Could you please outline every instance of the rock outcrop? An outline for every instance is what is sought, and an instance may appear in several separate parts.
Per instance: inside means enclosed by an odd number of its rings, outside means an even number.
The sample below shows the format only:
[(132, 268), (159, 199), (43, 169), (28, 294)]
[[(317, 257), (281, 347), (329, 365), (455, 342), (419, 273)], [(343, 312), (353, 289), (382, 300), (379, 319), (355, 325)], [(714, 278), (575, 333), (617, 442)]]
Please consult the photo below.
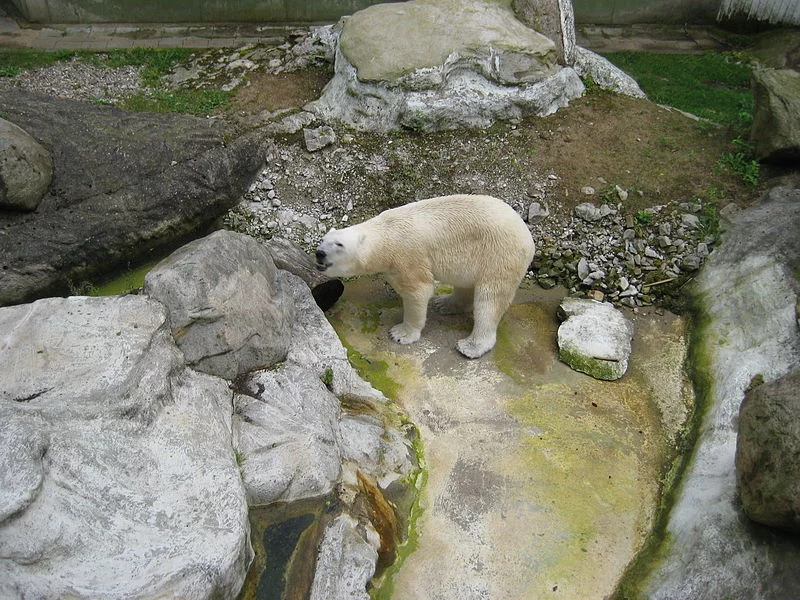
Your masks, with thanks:
[(5, 118), (24, 129), (51, 151), (54, 167), (53, 181), (34, 213), (0, 213), (0, 306), (16, 303), (67, 290), (67, 279), (76, 282), (142, 257), (155, 247), (176, 244), (184, 237), (206, 227), (237, 202), (262, 164), (266, 139), (253, 133), (230, 140), (231, 132), (219, 121), (188, 116), (132, 113), (108, 107), (9, 90), (0, 90), (0, 100)]
[(283, 361), (288, 353), (290, 324), (294, 317), (294, 305), (286, 297), (268, 248), (253, 239), (233, 232), (221, 230), (205, 238), (191, 242), (173, 253), (147, 274), (144, 287), (145, 293), (167, 306), (173, 335), (189, 366), (197, 370), (231, 380), (242, 374)]
[[(322, 534), (316, 573), (310, 585), (329, 600), (363, 597), (383, 546), (394, 547), (403, 532), (373, 525), (369, 506), (390, 489), (393, 499), (414, 492), (418, 469), (414, 427), (404, 423), (396, 407), (356, 375), (338, 338), (301, 279), (287, 272), (275, 272), (265, 248), (241, 235), (221, 231), (196, 242), (158, 266), (155, 277), (169, 307), (150, 296), (52, 298), (0, 309), (0, 532), (0, 596), (4, 598), (117, 597), (232, 598), (238, 594), (253, 556), (249, 540), (248, 503), (262, 505), (321, 496), (334, 497), (335, 511)], [(208, 316), (220, 338), (252, 344), (280, 330), (282, 321), (262, 321), (259, 312), (277, 302), (262, 295), (274, 294), (293, 314), (269, 366), (234, 348), (212, 371), (231, 373), (232, 380), (195, 370), (176, 343)], [(199, 355), (211, 357), (219, 342), (197, 335), (192, 343), (208, 345)], [(209, 290), (209, 307), (201, 306), (193, 289)], [(182, 296), (163, 282), (183, 282)], [(186, 278), (187, 261), (192, 262), (197, 279)], [(256, 319), (240, 313), (249, 300)], [(175, 328), (188, 313), (191, 325)], [(370, 494), (361, 490), (370, 481)]]
[(187, 369), (170, 335), (166, 311), (162, 304), (141, 295), (107, 298), (42, 299), (32, 304), (0, 308), (0, 359), (5, 367), (0, 372), (1, 469), (0, 474), (0, 596), (4, 598), (117, 597), (168, 597), (198, 599), (236, 596), (251, 560), (246, 498), (230, 441), (232, 393), (225, 381)]
[(13, 210), (32, 211), (37, 208), (52, 179), (53, 171), (52, 159), (48, 151), (24, 130), (0, 117), (0, 208)]
[(739, 412), (736, 457), (737, 484), (744, 512), (755, 521), (770, 526), (800, 531), (800, 370), (795, 370), (776, 381), (760, 385), (748, 390)]
[(563, 321), (559, 327), (557, 337), (560, 359), (574, 369), (603, 380), (615, 380), (621, 378), (627, 369), (634, 329), (633, 325), (613, 304), (578, 298), (565, 298), (559, 308), (559, 315)]
[(708, 389), (707, 408), (699, 425), (696, 445), (667, 519), (664, 545), (654, 554), (662, 558), (641, 565), (646, 576), (639, 586), (642, 596), (655, 600), (721, 598), (744, 600), (791, 597), (800, 586), (800, 572), (795, 568), (800, 560), (800, 545), (796, 536), (766, 535), (744, 516), (737, 493), (735, 468), (736, 420), (746, 389), (754, 377), (760, 376), (767, 384), (780, 378), (800, 363), (800, 337), (796, 310), (800, 288), (795, 269), (800, 262), (800, 213), (797, 209), (800, 191), (788, 188), (776, 188), (767, 192), (758, 204), (736, 215), (726, 226), (721, 245), (714, 250), (697, 277), (694, 291), (703, 324), (697, 333), (696, 364), (703, 379), (714, 383)]
[(755, 105), (751, 137), (757, 157), (763, 160), (789, 162), (800, 162), (800, 72), (788, 69), (763, 69), (753, 71), (753, 89)]
[(413, 0), (405, 3), (375, 5), (356, 13), (343, 23), (335, 60), (335, 75), (320, 98), (307, 107), (324, 120), (340, 121), (360, 129), (385, 130), (404, 128), (426, 131), (464, 127), (485, 127), (497, 120), (518, 120), (528, 115), (548, 115), (583, 93), (584, 86), (573, 69), (559, 67), (555, 43), (518, 21), (509, 7), (492, 2), (453, 0)]

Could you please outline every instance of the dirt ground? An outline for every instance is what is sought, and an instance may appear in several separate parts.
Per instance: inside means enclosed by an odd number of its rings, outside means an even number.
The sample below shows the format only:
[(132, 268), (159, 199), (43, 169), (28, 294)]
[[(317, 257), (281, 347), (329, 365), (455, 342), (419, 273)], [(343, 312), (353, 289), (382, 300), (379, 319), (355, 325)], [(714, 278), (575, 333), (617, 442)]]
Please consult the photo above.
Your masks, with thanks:
[[(743, 183), (734, 175), (716, 167), (722, 153), (729, 151), (733, 134), (726, 129), (652, 103), (602, 91), (592, 91), (551, 116), (529, 118), (516, 125), (499, 124), (487, 130), (419, 134), (404, 131), (390, 136), (352, 132), (353, 144), (368, 147), (387, 160), (387, 172), (372, 179), (376, 188), (369, 193), (385, 208), (411, 196), (422, 197), (448, 188), (455, 192), (485, 192), (487, 177), (513, 189), (505, 196), (520, 203), (542, 196), (536, 192), (538, 183), (551, 174), (546, 202), (555, 216), (569, 214), (574, 205), (588, 200), (619, 201), (610, 194), (616, 184), (630, 192), (625, 208), (632, 212), (674, 200), (686, 201), (699, 197), (716, 200), (720, 208), (731, 201), (744, 206), (757, 199), (763, 186), (757, 188)], [(240, 115), (300, 106), (317, 97), (332, 74), (328, 70), (318, 69), (298, 73), (275, 75), (257, 74), (236, 95), (233, 106)], [(593, 198), (580, 191), (587, 185), (597, 190)]]

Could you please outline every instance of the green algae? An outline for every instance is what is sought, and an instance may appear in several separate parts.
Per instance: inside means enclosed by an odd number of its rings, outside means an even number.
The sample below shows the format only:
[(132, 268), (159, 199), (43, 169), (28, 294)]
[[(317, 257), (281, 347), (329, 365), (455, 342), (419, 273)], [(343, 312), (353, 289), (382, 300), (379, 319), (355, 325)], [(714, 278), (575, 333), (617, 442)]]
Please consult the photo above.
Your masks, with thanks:
[(552, 353), (550, 348), (543, 348), (538, 340), (554, 338), (557, 326), (546, 310), (540, 303), (524, 303), (511, 306), (498, 327), (496, 344), (491, 355), (498, 369), (518, 384), (524, 384), (537, 376), (546, 373), (552, 361)]
[[(550, 554), (541, 557), (540, 578), (560, 585), (563, 593), (579, 593), (577, 589), (567, 590), (563, 585), (576, 580), (575, 574), (591, 569), (595, 556), (607, 552), (624, 542), (613, 527), (622, 518), (632, 522), (623, 529), (640, 527), (648, 518), (642, 508), (652, 491), (641, 491), (640, 480), (652, 467), (642, 432), (649, 429), (643, 417), (627, 426), (619, 427), (620, 414), (630, 409), (612, 405), (612, 398), (620, 393), (611, 388), (619, 385), (592, 382), (592, 389), (599, 385), (605, 391), (598, 394), (579, 384), (549, 383), (507, 401), (507, 412), (531, 433), (521, 438), (518, 459), (524, 469), (515, 475), (528, 474), (521, 484), (525, 489), (524, 495), (546, 516), (540, 533), (549, 536), (567, 531), (566, 535)], [(610, 438), (609, 431), (619, 431), (616, 436)]]
[(701, 299), (695, 296), (690, 303), (690, 319), (687, 370), (694, 389), (695, 401), (693, 409), (686, 421), (683, 434), (680, 438), (678, 452), (663, 476), (661, 500), (657, 509), (654, 525), (642, 549), (628, 566), (612, 596), (612, 600), (647, 600), (646, 589), (649, 578), (670, 552), (675, 542), (667, 528), (671, 511), (680, 493), (683, 476), (692, 460), (701, 425), (710, 404), (713, 386), (710, 363), (712, 354), (710, 346), (713, 342), (710, 333), (710, 322), (703, 308)]
[(403, 542), (397, 546), (394, 562), (390, 565), (378, 576), (372, 582), (369, 592), (371, 600), (390, 600), (394, 593), (394, 579), (406, 560), (419, 547), (419, 533), (418, 524), (424, 510), (419, 502), (428, 479), (428, 472), (425, 466), (423, 445), (419, 435), (411, 444), (417, 456), (417, 461), (420, 466), (419, 470), (408, 475), (413, 480), (406, 482), (413, 486), (414, 494), (407, 520), (407, 525), (404, 534), (405, 538)]
[(559, 349), (559, 356), (560, 360), (576, 370), (587, 374), (597, 379), (604, 380), (614, 380), (620, 377), (619, 370), (619, 366), (608, 361), (596, 359), (589, 357), (577, 350), (565, 346)]

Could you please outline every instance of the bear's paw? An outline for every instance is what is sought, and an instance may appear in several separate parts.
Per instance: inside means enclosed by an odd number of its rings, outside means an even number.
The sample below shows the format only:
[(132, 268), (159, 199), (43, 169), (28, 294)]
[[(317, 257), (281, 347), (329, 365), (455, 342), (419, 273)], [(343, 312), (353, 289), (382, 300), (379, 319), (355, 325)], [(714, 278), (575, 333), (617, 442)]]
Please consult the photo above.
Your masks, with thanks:
[(420, 330), (410, 327), (404, 323), (401, 323), (391, 328), (389, 332), (391, 339), (398, 343), (406, 345), (411, 344), (419, 340), (421, 334)]

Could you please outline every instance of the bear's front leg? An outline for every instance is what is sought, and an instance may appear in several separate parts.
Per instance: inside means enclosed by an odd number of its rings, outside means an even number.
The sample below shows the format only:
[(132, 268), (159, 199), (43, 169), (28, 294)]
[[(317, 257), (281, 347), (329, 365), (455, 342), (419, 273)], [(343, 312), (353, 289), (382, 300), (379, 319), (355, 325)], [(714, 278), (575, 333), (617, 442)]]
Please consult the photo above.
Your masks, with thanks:
[(401, 344), (410, 344), (418, 341), (426, 322), (428, 302), (435, 292), (432, 277), (430, 282), (418, 287), (410, 289), (396, 281), (392, 285), (401, 296), (403, 305), (403, 321), (390, 329), (389, 334), (393, 340)]

